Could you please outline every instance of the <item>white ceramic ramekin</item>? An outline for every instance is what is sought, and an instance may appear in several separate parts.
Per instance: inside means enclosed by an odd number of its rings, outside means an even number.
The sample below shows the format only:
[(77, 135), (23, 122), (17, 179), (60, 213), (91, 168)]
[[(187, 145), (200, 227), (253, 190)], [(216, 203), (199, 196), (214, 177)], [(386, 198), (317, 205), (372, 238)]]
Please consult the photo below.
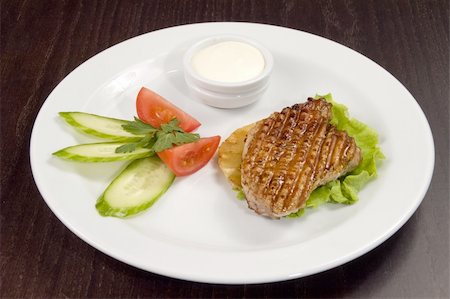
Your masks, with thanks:
[[(264, 47), (248, 38), (235, 35), (221, 35), (207, 38), (196, 43), (188, 49), (183, 58), (184, 75), (186, 83), (191, 93), (195, 98), (208, 105), (220, 108), (235, 108), (248, 105), (260, 99), (263, 94), (268, 87), (273, 67), (273, 58), (270, 52)], [(258, 75), (252, 79), (240, 82), (236, 82), (230, 83), (211, 80), (199, 75), (192, 67), (192, 58), (197, 52), (204, 48), (223, 41), (236, 41), (246, 43), (256, 48), (262, 53), (265, 63), (263, 71)]]

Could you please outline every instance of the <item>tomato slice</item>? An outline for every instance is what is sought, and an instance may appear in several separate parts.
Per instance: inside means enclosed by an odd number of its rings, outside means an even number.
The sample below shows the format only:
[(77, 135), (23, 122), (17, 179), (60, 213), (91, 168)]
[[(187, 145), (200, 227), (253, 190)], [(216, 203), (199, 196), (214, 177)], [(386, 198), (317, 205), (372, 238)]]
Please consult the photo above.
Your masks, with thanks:
[(180, 176), (185, 176), (193, 173), (197, 171), (207, 164), (208, 161), (212, 158), (218, 147), (220, 140), (220, 136), (212, 136), (214, 137), (201, 138), (194, 142), (181, 145), (157, 153), (161, 160), (165, 162), (175, 175)]
[(144, 87), (142, 87), (137, 97), (136, 106), (138, 117), (143, 121), (157, 128), (159, 128), (161, 124), (166, 123), (176, 117), (180, 123), (179, 125), (185, 132), (191, 132), (200, 126), (200, 123), (193, 117), (171, 103), (158, 94), (151, 90)]

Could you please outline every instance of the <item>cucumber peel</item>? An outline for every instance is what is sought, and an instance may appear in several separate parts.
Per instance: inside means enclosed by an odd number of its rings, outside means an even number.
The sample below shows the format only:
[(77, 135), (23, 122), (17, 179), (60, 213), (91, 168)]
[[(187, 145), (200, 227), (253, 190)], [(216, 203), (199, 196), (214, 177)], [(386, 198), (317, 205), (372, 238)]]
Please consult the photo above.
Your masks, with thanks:
[(141, 212), (152, 206), (166, 191), (175, 179), (175, 175), (170, 170), (165, 163), (156, 156), (140, 159), (131, 162), (109, 185), (98, 199), (95, 206), (98, 212), (101, 216), (111, 216), (120, 218), (124, 218)]
[(132, 160), (147, 157), (154, 155), (154, 151), (147, 148), (136, 148), (133, 152), (123, 153), (115, 153), (116, 148), (117, 148), (128, 143), (125, 142), (106, 142), (104, 143), (97, 143), (83, 144), (67, 147), (53, 153), (54, 155), (64, 159), (80, 162), (110, 162), (126, 160)]
[(144, 137), (143, 135), (135, 135), (128, 132), (123, 129), (121, 126), (130, 123), (129, 121), (92, 114), (81, 112), (59, 112), (59, 114), (68, 124), (86, 134), (101, 138), (117, 141), (133, 141), (138, 140)]

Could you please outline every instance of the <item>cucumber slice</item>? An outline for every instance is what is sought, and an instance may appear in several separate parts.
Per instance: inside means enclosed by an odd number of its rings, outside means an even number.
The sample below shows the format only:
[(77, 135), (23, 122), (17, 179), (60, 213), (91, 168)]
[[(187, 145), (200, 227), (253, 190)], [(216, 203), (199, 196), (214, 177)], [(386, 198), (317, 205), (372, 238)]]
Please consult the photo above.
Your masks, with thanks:
[(110, 216), (122, 218), (136, 214), (145, 210), (152, 206), (155, 201), (167, 190), (174, 180), (175, 176), (165, 164), (156, 156), (146, 158), (133, 161), (114, 179), (99, 198), (96, 204), (96, 208), (100, 215), (105, 216)]
[(153, 155), (154, 153), (151, 149), (143, 148), (136, 148), (133, 152), (129, 153), (115, 153), (115, 149), (127, 143), (123, 142), (107, 142), (105, 143), (99, 143), (83, 144), (64, 148), (58, 151), (53, 153), (53, 155), (66, 159), (81, 162), (109, 162), (125, 160), (132, 160), (147, 157)]
[(122, 125), (130, 123), (129, 121), (101, 116), (82, 112), (60, 112), (59, 114), (68, 124), (85, 133), (91, 135), (98, 137), (117, 141), (130, 140), (135, 140), (139, 139), (143, 137), (143, 135), (135, 135), (128, 132), (123, 129)]

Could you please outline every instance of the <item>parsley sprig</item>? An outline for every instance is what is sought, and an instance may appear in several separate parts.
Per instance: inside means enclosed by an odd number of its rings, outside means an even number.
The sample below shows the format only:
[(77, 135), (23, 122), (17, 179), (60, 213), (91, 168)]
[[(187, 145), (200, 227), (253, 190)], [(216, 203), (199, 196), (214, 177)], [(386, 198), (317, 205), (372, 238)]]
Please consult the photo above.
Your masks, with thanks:
[(122, 125), (123, 129), (128, 132), (135, 135), (145, 135), (140, 140), (133, 142), (127, 143), (115, 149), (115, 153), (127, 153), (135, 151), (138, 147), (151, 149), (155, 152), (159, 152), (172, 147), (175, 145), (179, 145), (195, 141), (199, 138), (199, 134), (188, 133), (179, 127), (179, 121), (175, 118), (167, 123), (161, 125), (159, 129), (154, 127), (149, 124), (143, 122), (135, 116), (134, 121), (130, 121), (128, 124)]

